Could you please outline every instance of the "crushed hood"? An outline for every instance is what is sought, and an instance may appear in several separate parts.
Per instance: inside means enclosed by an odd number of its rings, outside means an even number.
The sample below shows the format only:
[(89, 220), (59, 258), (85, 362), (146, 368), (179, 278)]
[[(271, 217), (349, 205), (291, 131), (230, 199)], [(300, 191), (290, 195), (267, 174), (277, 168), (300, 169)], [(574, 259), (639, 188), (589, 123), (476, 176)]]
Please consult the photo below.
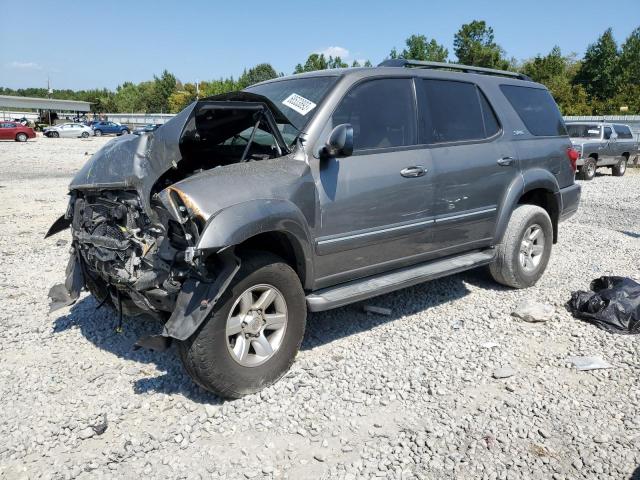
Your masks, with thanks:
[(290, 123), (287, 118), (270, 100), (263, 96), (247, 92), (231, 92), (225, 94), (209, 97), (191, 104), (157, 130), (146, 135), (125, 135), (115, 138), (100, 149), (86, 162), (73, 179), (69, 186), (70, 190), (123, 189), (137, 189), (145, 205), (148, 209), (151, 190), (156, 181), (168, 170), (181, 161), (180, 141), (186, 125), (199, 108), (213, 108), (217, 105), (224, 106), (226, 102), (251, 102), (263, 104), (277, 123)]

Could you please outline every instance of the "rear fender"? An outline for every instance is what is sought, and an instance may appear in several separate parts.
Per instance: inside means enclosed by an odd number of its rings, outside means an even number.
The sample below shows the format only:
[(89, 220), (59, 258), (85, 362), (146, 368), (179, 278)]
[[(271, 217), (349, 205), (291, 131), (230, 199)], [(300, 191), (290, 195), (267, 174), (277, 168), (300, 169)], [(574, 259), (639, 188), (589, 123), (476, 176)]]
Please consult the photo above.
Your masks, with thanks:
[[(512, 181), (507, 190), (499, 209), (494, 238), (494, 244), (501, 243), (509, 222), (511, 214), (516, 207), (521, 197), (528, 192), (535, 189), (543, 189), (553, 193), (557, 201), (561, 202), (559, 192), (559, 187), (556, 179), (553, 174), (546, 170), (542, 169), (531, 169), (523, 172)], [(558, 205), (558, 211), (562, 212), (562, 205)]]

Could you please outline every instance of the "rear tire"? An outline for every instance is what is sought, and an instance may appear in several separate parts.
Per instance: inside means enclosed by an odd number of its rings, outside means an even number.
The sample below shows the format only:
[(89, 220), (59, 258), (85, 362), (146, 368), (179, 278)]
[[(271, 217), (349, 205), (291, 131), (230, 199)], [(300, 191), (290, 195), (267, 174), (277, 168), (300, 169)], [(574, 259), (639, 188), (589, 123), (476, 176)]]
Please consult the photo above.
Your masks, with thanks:
[(545, 271), (551, 252), (553, 240), (553, 229), (551, 220), (547, 212), (541, 207), (534, 205), (519, 205), (513, 212), (501, 243), (496, 246), (496, 258), (489, 268), (492, 276), (498, 283), (515, 288), (526, 288), (535, 284)]
[(25, 142), (29, 139), (28, 138), (27, 134), (23, 133), (18, 133), (16, 136), (15, 140), (18, 142)]
[(612, 166), (612, 175), (615, 176), (619, 177), (624, 176), (625, 172), (626, 172), (627, 162), (628, 161), (626, 157), (625, 157), (616, 165)]
[[(240, 269), (229, 286), (205, 321), (189, 339), (178, 343), (178, 351), (186, 372), (200, 386), (224, 398), (236, 398), (259, 391), (280, 379), (292, 364), (303, 339), (306, 322), (306, 300), (300, 281), (294, 270), (280, 258), (269, 253), (253, 252), (244, 256)], [(284, 325), (282, 333), (275, 335), (280, 330), (272, 330), (267, 327), (261, 327), (263, 321), (276, 315), (281, 315), (284, 310)], [(277, 299), (263, 310), (258, 299), (270, 288)], [(262, 355), (260, 340), (264, 337), (270, 342), (272, 353), (267, 352)], [(234, 330), (232, 326), (233, 320), (238, 318), (248, 320)], [(248, 346), (243, 353), (237, 353), (236, 349), (241, 352), (245, 341)], [(255, 328), (264, 328), (256, 333)], [(229, 333), (238, 330), (237, 334)]]
[(590, 156), (589, 158), (585, 159), (583, 166), (580, 169), (578, 173), (578, 178), (584, 180), (590, 181), (595, 177), (597, 166), (596, 160)]

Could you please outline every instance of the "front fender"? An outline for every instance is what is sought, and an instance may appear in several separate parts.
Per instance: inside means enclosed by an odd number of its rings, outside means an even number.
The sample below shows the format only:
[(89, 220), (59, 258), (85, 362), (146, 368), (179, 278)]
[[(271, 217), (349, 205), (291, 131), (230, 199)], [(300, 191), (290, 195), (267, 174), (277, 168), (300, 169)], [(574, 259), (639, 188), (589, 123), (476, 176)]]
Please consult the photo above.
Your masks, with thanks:
[(237, 245), (252, 237), (262, 233), (277, 232), (286, 234), (293, 243), (298, 257), (305, 263), (305, 284), (313, 275), (311, 238), (305, 217), (295, 204), (287, 200), (277, 199), (258, 199), (227, 207), (207, 220), (196, 247), (197, 250), (209, 250), (217, 251), (225, 247)]

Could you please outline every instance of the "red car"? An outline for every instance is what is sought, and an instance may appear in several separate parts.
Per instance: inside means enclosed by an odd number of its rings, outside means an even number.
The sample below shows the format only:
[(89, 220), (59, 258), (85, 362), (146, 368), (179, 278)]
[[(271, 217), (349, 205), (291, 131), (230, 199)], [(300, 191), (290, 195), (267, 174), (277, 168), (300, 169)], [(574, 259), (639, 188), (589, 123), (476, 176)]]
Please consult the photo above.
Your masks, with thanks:
[(0, 121), (0, 140), (14, 140), (20, 142), (26, 142), (28, 139), (37, 137), (36, 136), (35, 132), (32, 128), (24, 126), (18, 122), (6, 121)]

